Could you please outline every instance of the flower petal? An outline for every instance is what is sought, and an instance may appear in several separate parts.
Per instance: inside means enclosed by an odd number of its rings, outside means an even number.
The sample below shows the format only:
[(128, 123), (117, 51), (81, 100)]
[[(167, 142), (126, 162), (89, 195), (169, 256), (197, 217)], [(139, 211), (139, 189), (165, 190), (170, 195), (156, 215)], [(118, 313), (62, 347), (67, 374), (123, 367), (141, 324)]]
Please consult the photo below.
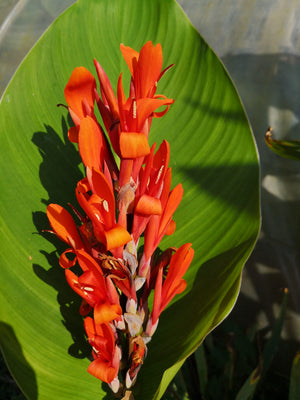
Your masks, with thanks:
[(112, 367), (111, 364), (105, 361), (100, 358), (97, 358), (90, 364), (87, 370), (88, 372), (97, 378), (107, 383), (111, 383), (116, 376), (118, 372), (116, 368)]
[(139, 57), (139, 53), (130, 47), (123, 44), (121, 44), (120, 47), (120, 49), (127, 65), (128, 65), (130, 71), (132, 76), (134, 74), (134, 70), (138, 61)]
[(102, 216), (105, 222), (106, 228), (110, 228), (114, 224), (115, 218), (115, 199), (114, 195), (113, 188), (106, 178), (104, 174), (98, 170), (92, 169), (90, 177), (90, 180), (93, 192), (103, 201)]
[(148, 155), (150, 153), (150, 149), (148, 139), (145, 134), (136, 132), (120, 132), (120, 152), (122, 158), (129, 158), (131, 159)]
[(66, 100), (69, 106), (77, 115), (81, 120), (85, 115), (83, 105), (83, 100), (86, 99), (89, 105), (93, 108), (95, 99), (94, 89), (96, 89), (96, 82), (94, 76), (84, 67), (76, 67), (73, 71), (69, 80), (65, 88), (64, 92)]
[(153, 306), (151, 316), (152, 324), (154, 325), (158, 319), (160, 314), (161, 304), (162, 292), (163, 272), (163, 268), (159, 268), (156, 279), (154, 294), (153, 302)]
[(96, 68), (97, 73), (100, 84), (100, 88), (103, 101), (104, 104), (108, 106), (113, 119), (119, 118), (118, 117), (118, 104), (115, 95), (108, 77), (104, 70), (98, 61), (94, 59), (94, 64)]
[(96, 325), (101, 324), (112, 321), (119, 318), (122, 314), (122, 309), (119, 304), (110, 304), (107, 302), (103, 303), (98, 303), (94, 308), (94, 318)]
[(135, 208), (135, 212), (146, 215), (161, 215), (162, 213), (162, 208), (161, 201), (158, 199), (154, 197), (145, 194), (140, 197), (140, 198), (137, 203)]
[(149, 40), (142, 48), (140, 52), (138, 62), (134, 72), (134, 79), (136, 91), (136, 98), (142, 98), (147, 97), (154, 94), (152, 89), (155, 87), (160, 76), (161, 71), (163, 62), (163, 58), (161, 45), (158, 43), (155, 47)]
[(164, 234), (167, 235), (171, 235), (175, 232), (176, 228), (176, 224), (174, 220), (171, 220), (167, 226), (167, 227)]
[(182, 293), (186, 288), (187, 284), (185, 280), (183, 279), (181, 279), (181, 280), (172, 286), (167, 293), (164, 293), (164, 298), (161, 304), (160, 314), (163, 311), (164, 309), (172, 300), (175, 296), (176, 295)]
[(68, 131), (68, 139), (73, 143), (78, 143), (78, 133), (79, 135), (78, 129), (75, 126), (71, 127)]
[(96, 275), (98, 280), (98, 284), (104, 285), (105, 284), (103, 276), (103, 272), (101, 268), (92, 256), (90, 256), (87, 252), (83, 250), (80, 250), (76, 252), (77, 256), (78, 262), (83, 272), (91, 271)]
[(79, 135), (78, 139), (79, 149), (80, 154), (83, 162), (86, 167), (102, 170), (104, 160), (107, 154), (106, 144), (100, 127), (96, 121), (88, 116), (83, 118), (80, 124)]
[(128, 231), (122, 226), (118, 224), (116, 224), (113, 228), (109, 230), (104, 232), (105, 237), (106, 241), (106, 246), (107, 250), (110, 250), (124, 245), (132, 240), (132, 238)]
[(185, 288), (186, 283), (182, 278), (187, 270), (192, 260), (194, 255), (194, 251), (191, 247), (191, 243), (186, 243), (180, 247), (172, 257), (170, 263), (168, 270), (167, 276), (164, 282), (162, 290), (162, 297), (161, 310), (165, 308), (166, 306), (173, 298), (177, 293), (181, 293)]
[[(138, 121), (137, 128), (138, 131), (141, 131), (147, 118), (149, 118), (153, 114), (156, 109), (162, 106), (168, 106), (174, 103), (174, 101), (175, 100), (166, 98), (162, 99), (152, 98), (144, 98), (140, 99), (137, 99), (136, 103), (137, 111), (137, 113), (136, 111)], [(161, 112), (161, 113), (165, 114), (168, 108), (167, 109)], [(156, 116), (160, 116), (160, 113), (156, 113), (155, 117)]]
[(47, 208), (47, 216), (52, 227), (58, 237), (65, 242), (75, 249), (83, 248), (83, 244), (78, 232), (74, 221), (72, 217), (67, 210), (66, 210), (61, 206), (57, 204), (50, 204)]
[[(76, 263), (77, 261), (76, 252), (72, 249), (67, 249), (67, 250), (63, 252), (60, 256), (59, 261), (59, 263), (62, 268), (69, 268), (73, 267)], [(72, 254), (73, 256), (71, 257), (67, 257), (67, 254)]]
[(171, 191), (160, 222), (160, 226), (158, 234), (159, 238), (160, 237), (164, 234), (167, 227), (182, 198), (183, 193), (183, 189), (181, 184), (179, 184)]

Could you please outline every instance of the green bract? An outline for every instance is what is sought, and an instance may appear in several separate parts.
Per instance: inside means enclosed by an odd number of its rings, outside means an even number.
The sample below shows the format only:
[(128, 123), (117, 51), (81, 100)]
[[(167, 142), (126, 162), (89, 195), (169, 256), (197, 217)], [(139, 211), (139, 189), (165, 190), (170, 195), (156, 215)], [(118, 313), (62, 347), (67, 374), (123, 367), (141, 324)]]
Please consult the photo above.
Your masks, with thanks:
[(54, 22), (22, 63), (3, 96), (0, 109), (1, 131), (1, 246), (0, 339), (3, 352), (13, 375), (29, 399), (50, 400), (56, 399), (84, 400), (109, 398), (106, 386), (86, 372), (90, 350), (86, 343), (82, 321), (78, 313), (80, 300), (65, 283), (64, 273), (58, 264), (58, 255), (64, 246), (55, 238), (41, 232), (50, 227), (45, 215), (46, 205), (53, 202), (66, 206), (68, 202), (76, 204), (74, 189), (82, 175), (78, 151), (66, 138), (69, 121), (67, 110), (55, 105), (65, 102), (63, 91), (73, 69), (82, 65), (95, 74), (93, 57), (100, 62), (115, 88), (120, 71), (124, 71), (124, 82), (130, 78), (119, 48), (120, 42), (139, 50), (147, 40), (163, 45), (164, 67), (172, 63), (176, 64), (159, 82), (159, 91), (176, 100), (165, 118), (152, 122), (150, 142), (168, 140), (171, 147), (172, 186), (181, 181), (184, 189), (183, 199), (175, 215), (177, 227), (175, 234), (162, 242), (161, 248), (192, 242), (195, 253), (193, 263), (185, 276), (188, 284), (187, 290), (175, 299), (161, 317), (158, 330), (149, 346), (149, 353), (134, 388), (135, 400), (159, 399), (184, 360), (231, 310), (238, 295), (242, 268), (254, 245), (259, 229), (259, 166), (254, 140), (238, 95), (222, 64), (190, 23), (174, 0), (80, 0)]

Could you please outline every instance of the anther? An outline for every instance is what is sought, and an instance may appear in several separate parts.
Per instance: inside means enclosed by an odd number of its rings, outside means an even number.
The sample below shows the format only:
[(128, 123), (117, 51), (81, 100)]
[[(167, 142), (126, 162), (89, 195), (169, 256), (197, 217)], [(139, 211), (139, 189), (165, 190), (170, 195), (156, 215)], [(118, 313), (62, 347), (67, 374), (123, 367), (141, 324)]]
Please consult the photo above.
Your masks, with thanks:
[(108, 203), (106, 200), (103, 200), (102, 204), (105, 211), (108, 212), (109, 212), (109, 208)]
[(137, 109), (136, 100), (133, 100), (133, 119), (136, 119), (137, 115)]

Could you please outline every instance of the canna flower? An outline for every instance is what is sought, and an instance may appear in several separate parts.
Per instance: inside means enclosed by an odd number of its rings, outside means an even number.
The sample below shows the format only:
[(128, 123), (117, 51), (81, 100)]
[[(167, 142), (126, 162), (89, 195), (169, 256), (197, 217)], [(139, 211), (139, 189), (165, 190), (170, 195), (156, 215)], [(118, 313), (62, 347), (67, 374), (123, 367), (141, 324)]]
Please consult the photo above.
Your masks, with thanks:
[(161, 197), (162, 208), (163, 210), (161, 215), (152, 215), (150, 218), (145, 230), (144, 237), (144, 250), (139, 269), (139, 275), (143, 277), (147, 275), (151, 257), (165, 234), (170, 235), (175, 231), (175, 224), (172, 218), (182, 198), (183, 194), (182, 184), (178, 184), (171, 192), (168, 191), (171, 177), (171, 172), (169, 169), (169, 174), (167, 175), (168, 183), (164, 186)]
[(68, 132), (69, 141), (79, 144), (79, 151), (85, 166), (93, 167), (102, 170), (105, 161), (112, 172), (116, 173), (117, 167), (108, 142), (102, 128), (98, 123), (94, 111), (94, 105), (97, 94), (96, 87), (96, 81), (93, 75), (84, 67), (77, 67), (73, 71), (64, 91), (66, 101), (68, 105), (68, 109), (73, 120), (75, 126), (70, 128)]
[(126, 384), (127, 388), (130, 388), (133, 384), (141, 367), (143, 363), (143, 361), (146, 355), (146, 346), (142, 337), (140, 336), (136, 336), (130, 340), (129, 349), (129, 355), (131, 363), (131, 366), (126, 375)]
[[(167, 70), (171, 68), (173, 64), (162, 71), (163, 59), (162, 49), (159, 43), (155, 46), (149, 40), (141, 49), (140, 53), (129, 47), (122, 44), (120, 46), (121, 51), (131, 73), (131, 82), (130, 91), (131, 97), (136, 97), (137, 99), (146, 97), (151, 98), (155, 97), (158, 82)], [(161, 95), (160, 95), (157, 97), (166, 97)]]
[[(59, 259), (60, 265), (64, 268), (68, 268), (75, 265), (76, 261), (76, 250), (84, 248), (84, 245), (76, 225), (70, 213), (61, 206), (57, 204), (50, 204), (47, 208), (47, 216), (54, 233), (63, 241), (69, 245), (70, 247), (62, 253)], [(72, 253), (73, 259), (68, 258)]]
[[(110, 250), (114, 255), (114, 249), (118, 248), (131, 241), (131, 237), (126, 228), (121, 225), (116, 223), (115, 216), (115, 199), (112, 185), (112, 181), (108, 181), (107, 177), (101, 172), (94, 169), (88, 171), (88, 177), (78, 182), (76, 190), (76, 195), (79, 203), (85, 212), (92, 224), (94, 237), (97, 242), (101, 243), (105, 246), (106, 250)], [(88, 192), (92, 192), (91, 196)]]
[[(194, 255), (194, 251), (191, 247), (191, 243), (187, 243), (179, 248), (166, 263), (161, 263), (157, 272), (154, 295), (152, 312), (147, 327), (147, 333), (152, 336), (157, 326), (158, 320), (161, 313), (172, 300), (176, 294), (182, 293), (186, 287), (186, 281), (182, 278), (190, 265)], [(168, 270), (165, 280), (163, 282), (163, 270), (169, 265)]]
[(120, 319), (122, 312), (119, 302), (119, 299), (115, 287), (108, 282), (108, 278), (103, 277), (103, 271), (97, 262), (88, 254), (82, 250), (78, 250), (76, 253), (78, 263), (84, 273), (79, 277), (69, 269), (65, 270), (66, 279), (72, 289), (82, 297), (86, 304), (90, 305), (90, 310), (94, 308), (94, 318), (97, 324), (107, 323), (116, 319)]
[[(159, 44), (155, 46), (149, 41), (142, 48), (140, 54), (129, 47), (121, 45), (121, 50), (123, 55), (132, 75), (131, 80), (129, 97), (126, 99), (123, 88), (122, 79), (122, 75), (119, 77), (117, 89), (117, 99), (115, 96), (107, 76), (100, 64), (95, 59), (94, 61), (100, 83), (100, 88), (102, 99), (98, 95), (97, 100), (97, 104), (109, 136), (114, 150), (121, 159), (120, 178), (119, 184), (122, 186), (129, 183), (129, 178), (131, 175), (135, 181), (138, 172), (142, 164), (142, 159), (150, 153), (150, 148), (148, 142), (148, 137), (152, 119), (154, 117), (161, 117), (168, 111), (169, 106), (175, 101), (164, 96), (159, 96), (155, 95), (157, 84), (159, 80), (168, 68), (161, 72), (162, 64), (162, 50)], [(166, 110), (159, 112), (154, 111), (162, 106), (166, 106)]]
[(115, 341), (115, 337), (111, 327), (108, 323), (97, 324), (91, 317), (86, 317), (84, 324), (88, 339), (93, 349), (93, 355), (94, 361), (88, 366), (88, 372), (97, 378), (105, 382), (110, 384), (114, 392), (117, 392), (119, 388), (119, 382), (117, 377), (119, 369), (121, 352)]
[[(59, 263), (64, 269), (67, 282), (82, 300), (79, 311), (83, 318), (88, 341), (92, 348), (93, 360), (88, 368), (88, 372), (109, 385), (114, 393), (123, 394), (134, 385), (147, 353), (147, 346), (158, 325), (160, 315), (177, 294), (183, 293), (187, 285), (183, 277), (191, 263), (194, 253), (189, 242), (178, 249), (171, 247), (157, 257), (157, 249), (165, 235), (171, 235), (176, 227), (173, 216), (183, 196), (183, 189), (181, 183), (171, 189), (170, 146), (165, 139), (157, 148), (155, 143), (150, 147), (149, 136), (152, 119), (164, 116), (175, 100), (156, 94), (158, 83), (170, 66), (163, 70), (163, 58), (160, 43), (154, 46), (149, 40), (139, 52), (121, 44), (120, 49), (131, 74), (129, 97), (125, 96), (121, 74), (118, 80), (116, 95), (102, 66), (94, 60), (100, 86), (98, 94), (96, 81), (92, 74), (83, 67), (75, 68), (65, 88), (65, 96), (74, 125), (68, 132), (69, 139), (77, 144), (85, 170), (85, 177), (77, 183), (75, 192), (81, 211), (70, 205), (77, 219), (73, 219), (70, 213), (59, 204), (48, 204), (47, 214), (52, 230), (68, 247), (60, 256)], [(106, 133), (94, 113), (95, 102), (99, 110)], [(154, 290), (153, 300), (150, 305), (149, 297)], [(140, 239), (143, 235), (143, 247), (139, 248)]]

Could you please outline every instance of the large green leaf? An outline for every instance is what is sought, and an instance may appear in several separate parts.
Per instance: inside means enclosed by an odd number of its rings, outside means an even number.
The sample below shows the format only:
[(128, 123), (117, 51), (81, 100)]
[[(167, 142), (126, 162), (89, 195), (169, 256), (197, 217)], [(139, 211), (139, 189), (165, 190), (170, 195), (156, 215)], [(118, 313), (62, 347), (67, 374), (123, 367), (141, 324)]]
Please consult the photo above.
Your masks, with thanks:
[(65, 138), (69, 121), (66, 110), (55, 105), (64, 102), (63, 89), (74, 67), (82, 65), (93, 71), (93, 57), (100, 61), (115, 87), (119, 73), (127, 69), (118, 48), (121, 42), (138, 50), (148, 40), (162, 43), (165, 66), (175, 62), (175, 67), (159, 82), (159, 91), (176, 100), (168, 114), (154, 123), (151, 132), (151, 141), (161, 142), (165, 138), (170, 142), (173, 185), (181, 181), (185, 191), (183, 200), (175, 216), (177, 227), (176, 233), (163, 241), (162, 247), (175, 246), (192, 241), (196, 256), (186, 276), (189, 288), (161, 315), (159, 327), (149, 347), (149, 353), (140, 373), (134, 392), (136, 400), (159, 399), (184, 360), (213, 328), (231, 311), (238, 293), (242, 268), (254, 245), (259, 230), (259, 172), (255, 144), (241, 102), (227, 73), (217, 57), (192, 26), (174, 0), (79, 0), (54, 23), (22, 63), (3, 96), (0, 109), (1, 131), (1, 247), (0, 340), (2, 349), (12, 373), (28, 398), (34, 400), (72, 399), (111, 398), (107, 387), (86, 372), (89, 350), (84, 337), (82, 322), (78, 314), (79, 300), (67, 286), (63, 272), (58, 265), (59, 241), (41, 232), (49, 226), (45, 215), (46, 203), (55, 202), (64, 206), (69, 202), (75, 203), (74, 186), (82, 174), (77, 149)]

